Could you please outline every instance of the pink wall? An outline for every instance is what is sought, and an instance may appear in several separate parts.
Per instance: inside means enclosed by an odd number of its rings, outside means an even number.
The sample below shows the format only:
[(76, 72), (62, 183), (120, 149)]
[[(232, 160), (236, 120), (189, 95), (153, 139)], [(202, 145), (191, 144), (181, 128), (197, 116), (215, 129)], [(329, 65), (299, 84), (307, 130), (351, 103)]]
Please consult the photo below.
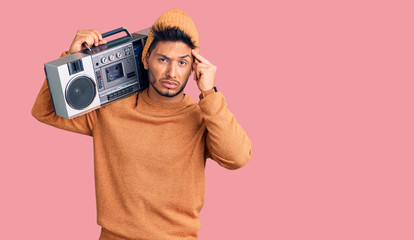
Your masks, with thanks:
[[(61, 52), (68, 49), (77, 29), (95, 28), (103, 32), (123, 26), (132, 32), (148, 27), (167, 9), (180, 8), (192, 15), (200, 34), (201, 54), (218, 66), (216, 85), (225, 95), (230, 108), (253, 141), (253, 156), (249, 164), (237, 171), (228, 171), (209, 160), (206, 171), (206, 203), (201, 215), (202, 225), (199, 239), (281, 239), (285, 240), (414, 239), (414, 147), (414, 115), (413, 111), (414, 67), (414, 18), (412, 1), (272, 1), (207, 1), (130, 1), (117, 6), (122, 1), (93, 2), (74, 0), (62, 3), (58, 1), (11, 1), (1, 8), (1, 53), (2, 91), (0, 95), (1, 122), (0, 211), (1, 239), (97, 239), (99, 231), (96, 221), (93, 169), (92, 139), (46, 126), (32, 119), (30, 111), (44, 78), (43, 64), (59, 57)], [(187, 92), (196, 101), (198, 94), (195, 84), (189, 82)]]

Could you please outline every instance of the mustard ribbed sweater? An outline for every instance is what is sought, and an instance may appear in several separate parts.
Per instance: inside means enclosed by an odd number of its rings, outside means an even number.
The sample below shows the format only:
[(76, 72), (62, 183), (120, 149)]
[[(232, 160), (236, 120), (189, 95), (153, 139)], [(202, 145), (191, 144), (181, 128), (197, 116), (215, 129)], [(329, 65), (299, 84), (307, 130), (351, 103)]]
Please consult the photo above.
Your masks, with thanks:
[(225, 168), (235, 169), (244, 165), (251, 158), (251, 143), (245, 132), (235, 119), (233, 114), (227, 109), (224, 96), (219, 92), (210, 94), (195, 104), (187, 94), (180, 103), (170, 104), (152, 101), (147, 94), (147, 90), (110, 104), (89, 113), (70, 120), (55, 115), (48, 88), (45, 80), (32, 110), (32, 115), (41, 122), (66, 130), (93, 136), (98, 225), (102, 226), (101, 240), (140, 239), (197, 239), (197, 234), (200, 227), (199, 214), (204, 202), (204, 172), (206, 158), (212, 158)]

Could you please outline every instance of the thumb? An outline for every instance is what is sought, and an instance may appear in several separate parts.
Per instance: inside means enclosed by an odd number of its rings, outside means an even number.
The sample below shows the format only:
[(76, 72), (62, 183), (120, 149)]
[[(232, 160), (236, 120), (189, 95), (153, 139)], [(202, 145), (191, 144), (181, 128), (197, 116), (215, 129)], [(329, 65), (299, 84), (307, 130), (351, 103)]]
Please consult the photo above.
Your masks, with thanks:
[(193, 72), (193, 76), (194, 80), (198, 80), (198, 79), (197, 64), (194, 62), (193, 61), (192, 68)]
[(99, 45), (106, 44), (107, 44), (107, 40), (105, 39), (103, 39), (98, 42)]

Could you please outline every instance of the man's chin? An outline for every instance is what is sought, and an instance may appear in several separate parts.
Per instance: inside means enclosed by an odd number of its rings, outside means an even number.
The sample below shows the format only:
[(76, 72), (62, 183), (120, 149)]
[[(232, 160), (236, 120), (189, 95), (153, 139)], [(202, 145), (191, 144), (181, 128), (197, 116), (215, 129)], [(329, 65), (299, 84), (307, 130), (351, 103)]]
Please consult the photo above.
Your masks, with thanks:
[(176, 96), (179, 94), (177, 93), (166, 92), (166, 93), (159, 94), (162, 96), (171, 98)]
[(183, 90), (183, 88), (177, 90), (167, 89), (160, 90), (160, 89), (153, 87), (159, 95), (166, 97), (167, 97), (171, 98), (176, 96), (182, 92)]

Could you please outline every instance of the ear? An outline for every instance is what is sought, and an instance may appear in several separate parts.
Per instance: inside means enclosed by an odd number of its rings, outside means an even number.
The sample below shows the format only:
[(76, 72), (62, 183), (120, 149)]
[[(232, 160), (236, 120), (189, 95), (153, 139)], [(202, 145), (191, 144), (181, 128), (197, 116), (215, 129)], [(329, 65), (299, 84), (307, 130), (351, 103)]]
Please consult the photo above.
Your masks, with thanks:
[(149, 54), (147, 53), (143, 60), (144, 69), (147, 70), (148, 70), (148, 64)]

